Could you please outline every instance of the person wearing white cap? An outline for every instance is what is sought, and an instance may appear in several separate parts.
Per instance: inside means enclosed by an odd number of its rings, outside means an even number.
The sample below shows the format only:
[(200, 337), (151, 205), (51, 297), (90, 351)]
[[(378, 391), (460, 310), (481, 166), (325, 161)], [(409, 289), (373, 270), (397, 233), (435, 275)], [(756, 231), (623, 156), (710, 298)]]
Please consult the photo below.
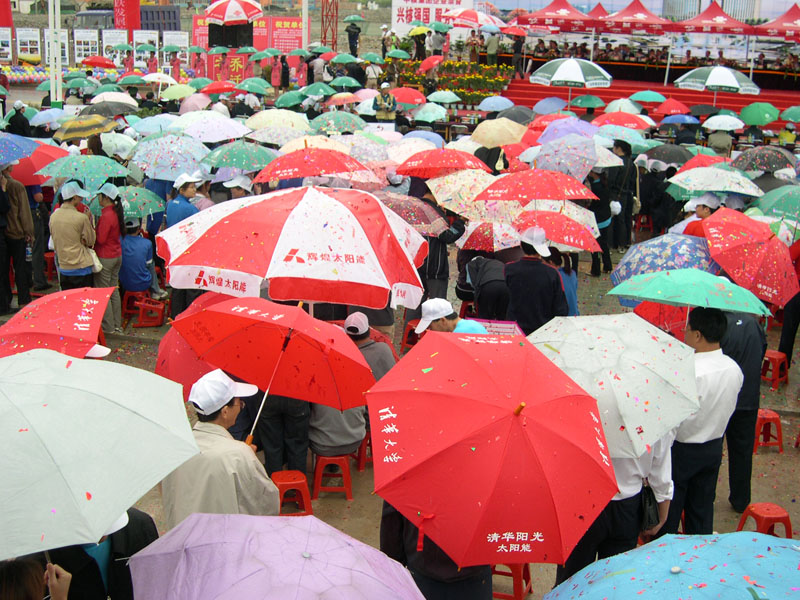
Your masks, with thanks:
[(484, 326), (475, 321), (460, 318), (449, 301), (442, 298), (431, 298), (422, 303), (420, 320), (414, 332), (421, 335), (427, 328), (432, 331), (460, 333), (483, 334), (488, 333)]
[(523, 232), (520, 237), (520, 244), (525, 256), (518, 261), (506, 265), (505, 270), (506, 283), (509, 289), (509, 303), (507, 320), (516, 321), (526, 336), (557, 316), (567, 316), (569, 310), (560, 275), (556, 269), (544, 262), (541, 258), (551, 256), (545, 232), (541, 227), (531, 227)]
[(5, 129), (6, 133), (10, 133), (22, 136), (29, 137), (32, 135), (29, 120), (24, 114), (26, 109), (28, 108), (26, 104), (19, 100), (17, 100), (13, 106), (13, 112), (7, 119), (7, 125)]
[(73, 180), (64, 184), (59, 191), (62, 198), (61, 205), (50, 216), (49, 224), (52, 241), (58, 261), (59, 281), (62, 290), (93, 286), (92, 269), (94, 260), (89, 250), (95, 243), (96, 235), (88, 215), (77, 210), (82, 200), (92, 197), (90, 193), (83, 189), (79, 183)]
[(241, 198), (252, 194), (252, 181), (245, 175), (239, 175), (228, 181), (223, 183), (223, 186), (230, 189), (231, 199)]
[(683, 233), (686, 235), (690, 235), (698, 237), (705, 237), (705, 232), (702, 224), (703, 220), (707, 218), (720, 207), (721, 203), (720, 197), (716, 194), (712, 192), (707, 192), (694, 199), (695, 213), (699, 220), (688, 223)]
[(177, 192), (176, 196), (166, 204), (166, 226), (170, 227), (196, 214), (200, 211), (189, 201), (196, 195), (196, 184), (202, 181), (202, 177), (191, 174), (184, 173), (175, 180), (173, 187)]
[(169, 294), (160, 288), (159, 281), (155, 271), (152, 246), (151, 242), (140, 235), (141, 219), (134, 217), (125, 221), (126, 235), (121, 239), (122, 257), (122, 262), (119, 274), (119, 279), (125, 291), (139, 292), (149, 290), (152, 298), (156, 300), (164, 300)]
[(168, 528), (174, 527), (189, 515), (196, 512), (222, 514), (277, 515), (279, 511), (278, 492), (250, 446), (233, 438), (227, 429), (234, 425), (241, 408), (242, 399), (259, 391), (255, 385), (235, 382), (219, 368), (203, 376), (193, 385), (188, 399), (197, 412), (198, 420), (192, 430), (200, 452), (180, 466), (161, 482), (166, 523)]
[(7, 252), (6, 264), (10, 266), (12, 260), (16, 278), (18, 306), (21, 307), (31, 301), (30, 289), (31, 265), (26, 262), (26, 246), (34, 243), (34, 224), (27, 192), (25, 186), (11, 176), (11, 171), (18, 161), (12, 162), (0, 165), (0, 185), (8, 198), (9, 208), (6, 217), (7, 224), (4, 233)]
[(383, 82), (380, 87), (380, 94), (373, 99), (373, 108), (376, 112), (376, 120), (379, 122), (389, 122), (394, 123), (397, 109), (397, 103), (395, 97), (391, 93), (391, 86), (389, 82)]

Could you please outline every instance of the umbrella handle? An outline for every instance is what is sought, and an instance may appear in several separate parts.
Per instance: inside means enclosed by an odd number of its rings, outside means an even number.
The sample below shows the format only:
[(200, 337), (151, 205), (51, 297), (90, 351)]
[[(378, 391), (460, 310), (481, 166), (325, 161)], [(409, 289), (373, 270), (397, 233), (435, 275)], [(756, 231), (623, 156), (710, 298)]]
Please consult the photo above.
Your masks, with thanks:
[(292, 332), (290, 328), (284, 339), (283, 344), (268, 384), (259, 407), (250, 432), (245, 440), (248, 445), (252, 444), (253, 440), (253, 435), (263, 409), (273, 381), (283, 356), (290, 340)]

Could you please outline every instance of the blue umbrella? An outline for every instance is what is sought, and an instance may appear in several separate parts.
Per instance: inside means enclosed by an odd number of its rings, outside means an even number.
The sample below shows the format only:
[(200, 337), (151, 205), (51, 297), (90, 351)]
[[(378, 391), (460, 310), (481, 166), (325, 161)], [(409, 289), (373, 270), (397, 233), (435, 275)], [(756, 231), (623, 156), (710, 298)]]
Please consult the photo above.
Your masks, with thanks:
[(592, 137), (600, 131), (598, 127), (590, 123), (574, 117), (562, 119), (550, 122), (540, 136), (538, 140), (539, 144), (544, 144), (565, 136), (571, 134), (575, 134), (587, 137)]
[(481, 25), (480, 30), (481, 32), (492, 33), (498, 33), (500, 32), (500, 28), (498, 26), (491, 24)]
[(7, 164), (12, 162), (29, 156), (39, 147), (38, 143), (30, 139), (10, 133), (0, 132), (0, 164)]
[(430, 131), (420, 130), (416, 130), (408, 133), (403, 136), (405, 138), (419, 138), (424, 139), (433, 143), (439, 148), (443, 148), (445, 144), (445, 140), (438, 134)]
[[(703, 238), (678, 234), (668, 233), (631, 246), (622, 258), (611, 275), (612, 282), (615, 286), (636, 275), (676, 269), (688, 269), (693, 268), (710, 273), (717, 273), (720, 269), (719, 265), (710, 257), (707, 240)], [(621, 306), (634, 307), (638, 305), (638, 301), (619, 297)]]
[(677, 114), (679, 115), (671, 115), (664, 118), (661, 122), (661, 124), (699, 124), (699, 120), (695, 117), (690, 115)]
[(548, 114), (555, 113), (563, 109), (567, 106), (567, 102), (561, 98), (555, 97), (546, 97), (538, 102), (532, 109), (538, 114)]
[(491, 112), (504, 110), (513, 106), (513, 102), (507, 98), (500, 96), (490, 96), (483, 99), (478, 106), (478, 110)]
[(173, 121), (177, 119), (177, 115), (167, 114), (162, 114), (144, 118), (132, 124), (132, 128), (138, 133), (145, 136), (166, 131), (168, 127)]
[(771, 600), (796, 597), (800, 588), (798, 580), (798, 559), (800, 555), (795, 541), (749, 531), (742, 531), (718, 535), (667, 535), (635, 549), (594, 563), (579, 572), (546, 595), (543, 600), (640, 599), (664, 599), (707, 600), (723, 598), (746, 598), (750, 600)]
[(58, 119), (64, 116), (65, 113), (63, 109), (55, 108), (44, 110), (39, 112), (31, 118), (30, 123), (31, 126), (40, 126), (52, 123), (58, 123)]

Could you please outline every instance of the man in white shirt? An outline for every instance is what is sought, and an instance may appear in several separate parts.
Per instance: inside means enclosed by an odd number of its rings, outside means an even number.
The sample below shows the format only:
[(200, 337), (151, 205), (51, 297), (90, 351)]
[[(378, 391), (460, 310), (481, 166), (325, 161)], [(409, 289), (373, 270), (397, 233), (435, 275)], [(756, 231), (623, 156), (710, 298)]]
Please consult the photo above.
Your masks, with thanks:
[(251, 396), (258, 391), (257, 386), (235, 382), (221, 370), (217, 369), (205, 375), (192, 386), (189, 399), (196, 409), (199, 420), (192, 429), (200, 452), (180, 466), (161, 482), (166, 523), (168, 528), (174, 527), (189, 515), (197, 512), (223, 514), (277, 515), (279, 511), (278, 492), (252, 448), (243, 442), (234, 440), (228, 430), (235, 422), (241, 408), (241, 397)]
[(690, 312), (684, 341), (695, 350), (695, 374), (700, 408), (696, 413), (681, 423), (677, 430), (676, 439), (672, 448), (672, 477), (675, 489), (663, 533), (676, 533), (680, 525), (682, 512), (686, 513), (684, 534), (709, 534), (713, 532), (714, 504), (717, 480), (722, 455), (723, 437), (730, 418), (736, 407), (738, 395), (743, 383), (742, 371), (733, 359), (723, 354), (719, 344), (726, 332), (727, 322), (724, 313), (718, 309), (698, 307)]

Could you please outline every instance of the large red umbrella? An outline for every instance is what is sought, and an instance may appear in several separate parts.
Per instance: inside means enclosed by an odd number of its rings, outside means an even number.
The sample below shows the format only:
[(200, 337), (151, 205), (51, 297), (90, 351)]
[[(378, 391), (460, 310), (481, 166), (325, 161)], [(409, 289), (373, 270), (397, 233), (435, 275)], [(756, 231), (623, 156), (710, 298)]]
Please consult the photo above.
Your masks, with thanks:
[(636, 314), (657, 327), (669, 333), (677, 339), (683, 342), (685, 335), (685, 327), (687, 320), (688, 310), (688, 306), (678, 306), (670, 305), (649, 301), (643, 301), (638, 304), (634, 310)]
[(446, 552), (460, 566), (487, 564), (540, 562), (563, 563), (584, 533), (617, 490), (596, 401), (522, 337), (476, 335), (430, 332), (386, 375), (367, 394), (375, 460), (375, 490)]
[(443, 62), (444, 58), (442, 55), (432, 55), (422, 61), (418, 69), (418, 73), (421, 73), (429, 71)]
[(726, 162), (730, 162), (729, 158), (716, 155), (712, 156), (703, 154), (697, 154), (687, 161), (676, 173), (681, 173), (694, 168), (711, 166), (715, 164)]
[(749, 290), (761, 299), (782, 307), (796, 294), (800, 291), (800, 286), (787, 247), (766, 224), (755, 220), (735, 210), (725, 208), (721, 208), (712, 215), (702, 221), (711, 256), (731, 278), (736, 283)]
[(551, 114), (538, 116), (528, 124), (528, 128), (537, 131), (542, 132), (551, 122), (562, 119), (568, 118), (571, 116), (566, 114), (553, 113)]
[(45, 144), (41, 144), (30, 156), (20, 159), (18, 164), (14, 166), (11, 172), (12, 177), (25, 185), (41, 185), (50, 178), (37, 174), (38, 171), (57, 159), (61, 158), (68, 155), (67, 151), (57, 146), (53, 146)]
[(518, 231), (522, 232), (532, 227), (539, 227), (543, 229), (549, 242), (598, 253), (601, 249), (590, 229), (562, 213), (542, 210), (524, 211), (513, 223)]
[(449, 228), (449, 223), (434, 206), (418, 198), (398, 193), (383, 191), (378, 191), (373, 193), (380, 201), (413, 227), (416, 231), (425, 236), (437, 236)]
[(230, 93), (236, 90), (236, 85), (234, 82), (226, 80), (219, 80), (211, 83), (202, 88), (199, 92), (206, 94), (219, 94)]
[(87, 57), (82, 60), (82, 64), (93, 67), (112, 69), (117, 67), (116, 66), (112, 59), (102, 56), (97, 55)]
[(422, 264), (427, 253), (427, 243), (411, 226), (370, 194), (356, 190), (304, 187), (277, 191), (264, 195), (228, 201), (205, 210), (157, 235), (157, 250), (167, 263), (169, 280), (173, 287), (211, 290), (238, 296), (258, 296), (263, 283), (269, 280), (269, 294), (272, 299), (350, 304), (378, 308), (385, 307), (391, 290), (392, 306), (417, 307), (423, 291), (416, 268)]
[(102, 318), (114, 288), (79, 288), (54, 293), (38, 298), (24, 307), (0, 328), (0, 357), (37, 349), (50, 349), (76, 358), (101, 357), (108, 354), (108, 349), (97, 344), (101, 331)]
[(426, 97), (419, 91), (413, 88), (402, 87), (391, 90), (392, 95), (394, 95), (397, 102), (402, 104), (413, 105), (421, 105), (426, 103), (427, 101)]
[(370, 169), (355, 159), (344, 153), (328, 149), (312, 147), (307, 147), (286, 154), (274, 160), (260, 171), (253, 181), (258, 182), (269, 182), (275, 180), (309, 177), (324, 175), (329, 175), (361, 183), (380, 183), (380, 181)]
[(625, 127), (633, 129), (647, 129), (652, 126), (640, 116), (619, 111), (602, 114), (591, 121), (594, 126), (613, 125)]
[(491, 172), (484, 162), (473, 155), (459, 150), (451, 149), (433, 149), (416, 153), (396, 168), (397, 174), (428, 179), (443, 176), (466, 169), (477, 169), (486, 172)]
[(669, 116), (669, 115), (688, 114), (691, 112), (689, 107), (681, 102), (672, 98), (668, 98), (654, 110), (654, 114)]

